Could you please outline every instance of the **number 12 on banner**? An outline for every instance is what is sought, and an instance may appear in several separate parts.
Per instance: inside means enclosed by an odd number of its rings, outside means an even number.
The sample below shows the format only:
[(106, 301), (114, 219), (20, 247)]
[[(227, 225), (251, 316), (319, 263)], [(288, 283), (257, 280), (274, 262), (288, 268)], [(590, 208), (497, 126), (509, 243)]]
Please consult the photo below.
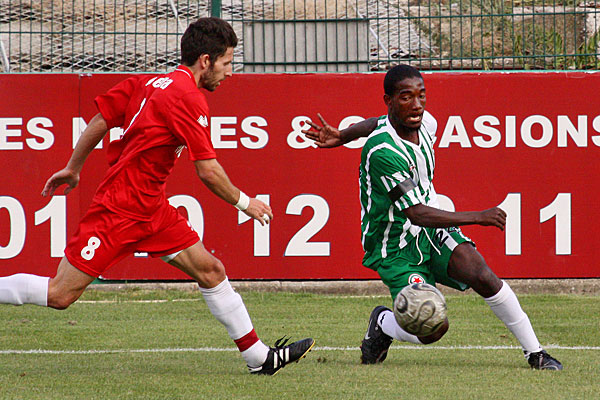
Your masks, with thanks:
[[(330, 211), (327, 201), (320, 196), (312, 194), (301, 194), (291, 199), (287, 206), (286, 211), (286, 215), (301, 215), (304, 208), (309, 207), (313, 209), (314, 213), (313, 217), (297, 232), (294, 235), (287, 244), (284, 256), (330, 256), (330, 242), (318, 242), (309, 240), (322, 229), (326, 224), (329, 218)], [(253, 224), (254, 250), (254, 256), (270, 256), (270, 224), (261, 225), (260, 222), (255, 220)], [(242, 224), (252, 219), (240, 210), (238, 213), (238, 224)], [(267, 204), (270, 204), (270, 195), (264, 194), (260, 194), (255, 197)]]
[[(270, 256), (270, 224), (261, 225), (260, 221), (254, 220), (253, 228), (254, 246), (254, 256)], [(252, 219), (242, 211), (238, 211), (238, 224), (242, 224)], [(255, 197), (269, 206), (270, 204), (270, 195), (266, 194), (260, 194)]]

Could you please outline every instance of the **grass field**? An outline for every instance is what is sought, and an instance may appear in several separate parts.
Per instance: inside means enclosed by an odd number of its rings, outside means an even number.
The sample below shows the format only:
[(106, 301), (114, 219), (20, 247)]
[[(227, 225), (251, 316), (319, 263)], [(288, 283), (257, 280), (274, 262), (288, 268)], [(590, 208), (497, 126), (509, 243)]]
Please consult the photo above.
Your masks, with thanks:
[(438, 343), (428, 346), (415, 346), (395, 342), (387, 359), (382, 365), (364, 366), (359, 364), (359, 345), (366, 328), (368, 315), (375, 305), (391, 303), (388, 297), (345, 297), (315, 294), (263, 293), (241, 292), (260, 336), (268, 345), (285, 334), (297, 339), (313, 336), (317, 344), (305, 360), (287, 367), (274, 377), (251, 376), (222, 326), (213, 319), (198, 293), (175, 291), (150, 291), (134, 290), (122, 292), (87, 291), (80, 301), (65, 311), (55, 311), (33, 306), (0, 306), (0, 399), (410, 399), (595, 399), (600, 397), (600, 297), (561, 295), (522, 295), (520, 299), (542, 343), (566, 368), (561, 372), (530, 370), (516, 341), (477, 295), (447, 295), (451, 327), (447, 335)]

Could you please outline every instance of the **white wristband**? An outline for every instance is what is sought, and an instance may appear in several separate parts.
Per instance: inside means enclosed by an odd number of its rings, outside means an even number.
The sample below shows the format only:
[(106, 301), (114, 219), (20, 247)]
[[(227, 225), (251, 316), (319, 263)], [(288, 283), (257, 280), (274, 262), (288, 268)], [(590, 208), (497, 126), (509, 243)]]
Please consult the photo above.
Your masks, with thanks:
[(247, 209), (250, 203), (250, 198), (244, 192), (240, 191), (240, 196), (238, 201), (235, 205), (235, 206), (238, 210), (243, 211)]

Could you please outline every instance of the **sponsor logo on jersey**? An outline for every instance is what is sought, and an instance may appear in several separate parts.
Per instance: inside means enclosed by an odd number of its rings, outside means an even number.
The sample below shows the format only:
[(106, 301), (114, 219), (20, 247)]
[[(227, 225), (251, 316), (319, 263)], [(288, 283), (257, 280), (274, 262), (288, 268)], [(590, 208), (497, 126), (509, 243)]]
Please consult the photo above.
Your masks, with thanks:
[(410, 275), (408, 279), (409, 284), (420, 283), (425, 283), (425, 280), (421, 275), (414, 273)]
[(207, 127), (208, 125), (208, 120), (207, 116), (201, 115), (197, 120), (199, 124), (203, 127)]

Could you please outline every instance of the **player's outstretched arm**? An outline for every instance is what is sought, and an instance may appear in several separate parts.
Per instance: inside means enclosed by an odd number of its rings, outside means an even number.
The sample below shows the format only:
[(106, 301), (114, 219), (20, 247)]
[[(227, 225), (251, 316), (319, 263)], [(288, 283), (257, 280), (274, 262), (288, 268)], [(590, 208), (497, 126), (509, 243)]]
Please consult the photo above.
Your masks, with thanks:
[(308, 138), (314, 141), (318, 147), (325, 148), (331, 148), (339, 146), (352, 141), (360, 137), (366, 137), (377, 127), (377, 118), (373, 117), (355, 124), (341, 131), (328, 124), (319, 113), (317, 115), (320, 120), (322, 125), (319, 125), (309, 120), (305, 121), (310, 127), (301, 131)]
[(249, 198), (233, 185), (220, 163), (215, 159), (208, 159), (206, 160), (198, 160), (194, 162), (198, 176), (207, 187), (215, 194), (222, 199), (230, 204), (235, 206), (252, 218), (257, 220), (263, 225), (270, 222), (273, 217), (272, 208), (263, 202), (255, 198)]
[(66, 167), (52, 175), (46, 183), (42, 191), (42, 196), (52, 196), (56, 190), (62, 185), (67, 184), (68, 186), (64, 191), (65, 196), (67, 194), (78, 185), (80, 173), (86, 159), (91, 152), (104, 137), (108, 130), (107, 123), (99, 112), (92, 119), (80, 137), (68, 162)]
[(506, 214), (502, 209), (495, 207), (483, 211), (465, 212), (449, 212), (421, 204), (417, 204), (404, 210), (404, 212), (413, 224), (420, 226), (429, 227), (442, 228), (455, 226), (470, 225), (494, 226), (503, 231), (506, 221)]

